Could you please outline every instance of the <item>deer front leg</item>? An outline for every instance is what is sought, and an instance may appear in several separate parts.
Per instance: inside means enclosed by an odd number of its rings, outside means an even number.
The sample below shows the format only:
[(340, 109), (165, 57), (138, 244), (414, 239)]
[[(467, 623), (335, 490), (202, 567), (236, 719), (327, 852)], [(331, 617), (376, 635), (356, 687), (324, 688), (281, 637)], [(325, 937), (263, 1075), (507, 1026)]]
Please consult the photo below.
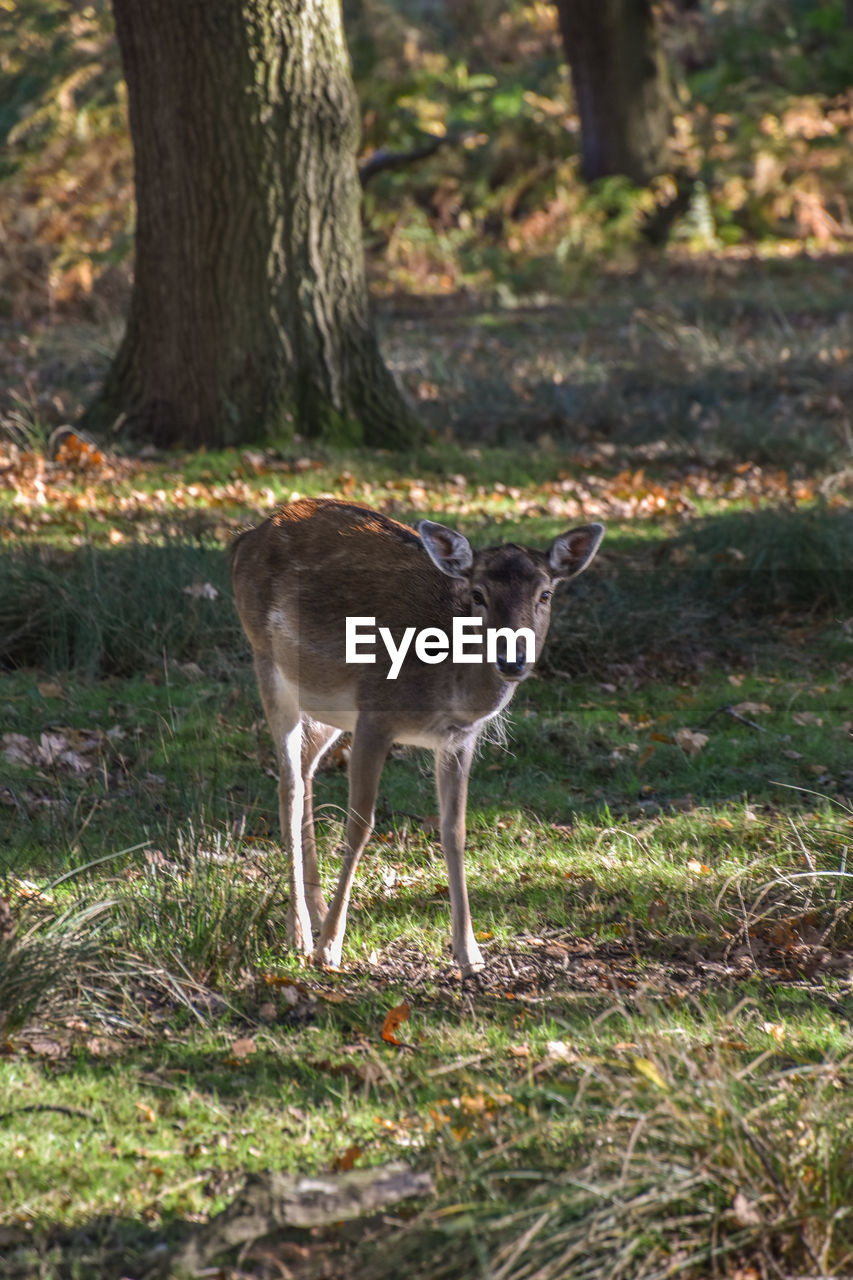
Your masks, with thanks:
[(360, 857), (373, 829), (375, 804), (381, 772), (393, 738), (388, 733), (359, 717), (353, 737), (349, 773), (349, 793), (346, 841), (338, 883), (324, 920), (314, 955), (316, 963), (332, 967), (340, 967), (347, 914), (352, 887)]
[(483, 970), (485, 963), (474, 936), (467, 893), (464, 864), (465, 830), (468, 780), (476, 739), (473, 735), (460, 745), (440, 747), (436, 752), (436, 779), (440, 817), (441, 841), (447, 867), (452, 920), (452, 951), (465, 977)]
[(255, 653), (255, 666), (260, 693), (275, 745), (279, 768), (278, 797), (281, 835), (287, 861), (290, 891), (287, 931), (290, 944), (302, 954), (310, 954), (313, 945), (311, 921), (305, 891), (305, 879), (303, 861), (303, 817), (305, 805), (305, 787), (302, 763), (303, 726), (297, 699), (271, 658)]
[(279, 807), (284, 846), (288, 859), (290, 890), (290, 901), (288, 913), (288, 937), (291, 944), (300, 954), (311, 955), (313, 943), (311, 916), (306, 896), (303, 836), (303, 818), (305, 806), (305, 786), (301, 769), (301, 723), (283, 738), (281, 745), (279, 787)]
[(306, 901), (313, 929), (320, 931), (327, 912), (320, 881), (313, 810), (313, 777), (323, 755), (340, 735), (341, 730), (303, 717), (302, 772), (304, 788), (302, 832), (303, 870)]

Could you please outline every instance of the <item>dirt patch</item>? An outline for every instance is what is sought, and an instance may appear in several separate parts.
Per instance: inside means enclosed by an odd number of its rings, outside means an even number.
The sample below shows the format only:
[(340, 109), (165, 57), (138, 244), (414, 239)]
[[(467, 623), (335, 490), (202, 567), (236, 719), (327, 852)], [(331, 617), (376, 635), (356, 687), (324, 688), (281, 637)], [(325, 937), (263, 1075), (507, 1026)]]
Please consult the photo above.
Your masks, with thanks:
[[(640, 930), (623, 940), (593, 942), (561, 934), (522, 937), (510, 946), (482, 944), (487, 967), (474, 977), (463, 978), (457, 966), (449, 963), (438, 968), (416, 948), (401, 941), (389, 947), (371, 964), (353, 967), (334, 987), (339, 995), (347, 991), (349, 977), (357, 978), (363, 991), (364, 980), (403, 988), (413, 996), (457, 1000), (460, 994), (491, 1000), (515, 999), (529, 1003), (578, 994), (646, 992), (653, 995), (694, 996), (713, 988), (731, 987), (754, 977), (823, 989), (823, 977), (846, 978), (853, 967), (853, 951), (828, 948), (819, 937), (803, 940), (797, 933), (774, 924), (772, 937), (746, 930), (740, 937), (709, 939), (686, 935), (655, 937)], [(327, 980), (319, 979), (321, 999)]]

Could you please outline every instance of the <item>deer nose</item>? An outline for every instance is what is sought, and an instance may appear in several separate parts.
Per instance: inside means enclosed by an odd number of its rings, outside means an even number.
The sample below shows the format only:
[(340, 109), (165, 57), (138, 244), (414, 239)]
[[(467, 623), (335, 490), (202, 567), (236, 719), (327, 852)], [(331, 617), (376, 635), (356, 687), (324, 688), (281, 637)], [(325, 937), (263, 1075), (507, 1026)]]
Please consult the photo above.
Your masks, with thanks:
[(510, 677), (517, 678), (523, 675), (527, 666), (526, 647), (523, 640), (519, 639), (516, 644), (514, 660), (510, 661), (508, 657), (506, 641), (501, 636), (498, 640), (496, 655), (496, 665), (501, 674)]
[(526, 669), (526, 660), (522, 659), (514, 662), (510, 662), (505, 658), (498, 658), (497, 663), (498, 668), (501, 674), (512, 677), (518, 677), (522, 675)]

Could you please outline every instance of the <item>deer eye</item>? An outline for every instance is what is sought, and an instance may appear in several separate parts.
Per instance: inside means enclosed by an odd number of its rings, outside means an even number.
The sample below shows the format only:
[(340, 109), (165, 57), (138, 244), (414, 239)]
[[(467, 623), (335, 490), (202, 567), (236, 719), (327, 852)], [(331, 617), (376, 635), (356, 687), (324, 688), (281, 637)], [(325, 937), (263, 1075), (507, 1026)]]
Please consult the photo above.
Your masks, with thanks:
[(552, 597), (553, 593), (551, 590), (546, 590), (542, 592), (539, 598), (539, 602), (543, 604), (548, 603)]
[(474, 588), (471, 593), (472, 602), (477, 605), (486, 606), (486, 599), (482, 591), (477, 588)]

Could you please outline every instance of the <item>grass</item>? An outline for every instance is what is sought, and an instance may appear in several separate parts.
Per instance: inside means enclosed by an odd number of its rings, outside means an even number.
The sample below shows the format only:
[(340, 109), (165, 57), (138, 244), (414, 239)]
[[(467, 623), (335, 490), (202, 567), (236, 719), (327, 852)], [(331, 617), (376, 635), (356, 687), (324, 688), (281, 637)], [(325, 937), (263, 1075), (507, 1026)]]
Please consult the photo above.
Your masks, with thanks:
[[(506, 1280), (565, 1276), (667, 1276), (715, 1267), (728, 1271), (744, 1257), (759, 1252), (779, 1268), (824, 1275), (849, 1254), (852, 1239), (849, 1218), (851, 1131), (849, 1112), (839, 1095), (848, 1076), (848, 1064), (763, 1071), (760, 1057), (744, 1064), (718, 1043), (699, 1044), (684, 1028), (666, 1027), (653, 1015), (630, 1028), (639, 1038), (618, 1057), (601, 1056), (560, 1067), (557, 1054), (525, 1096), (505, 1099), (504, 1111), (514, 1104), (523, 1115), (495, 1122), (504, 1147), (528, 1144), (537, 1125), (536, 1156), (542, 1160), (544, 1130), (553, 1145), (549, 1167), (509, 1169), (482, 1152), (477, 1173), (483, 1194), (479, 1205), (445, 1206), (393, 1238), (372, 1273), (383, 1277), (400, 1272), (446, 1278), (485, 1273)], [(583, 1093), (583, 1125), (577, 1111)]]
[(71, 907), (59, 912), (42, 904), (40, 895), (36, 895), (36, 904), (24, 903), (21, 911), (13, 917), (4, 899), (4, 927), (0, 950), (0, 1034), (14, 1035), (45, 1011), (55, 1013), (63, 1008), (75, 1010), (80, 1004), (80, 988), (93, 964), (97, 945), (94, 935), (100, 921), (112, 905), (109, 901), (94, 902), (79, 908)]
[[(844, 403), (847, 260), (742, 267), (724, 286), (714, 269), (674, 268), (659, 306), (651, 278), (608, 277), (567, 306), (483, 310), (481, 303), (394, 320), (388, 349), (437, 431), (431, 444), (402, 459), (305, 447), (139, 460), (81, 454), (49, 461), (48, 381), (34, 368), (27, 420), (19, 396), (3, 448), (11, 484), (0, 492), (0, 903), (0, 1008), (0, 1165), (5, 1177), (0, 1243), (9, 1276), (141, 1275), (149, 1254), (228, 1204), (247, 1173), (271, 1167), (303, 1172), (403, 1158), (433, 1171), (438, 1194), (414, 1214), (272, 1242), (234, 1264), (238, 1275), (495, 1277), (849, 1274), (851, 849), (851, 551), (848, 441), (832, 396)], [(415, 751), (394, 752), (383, 775), (376, 831), (358, 874), (340, 975), (305, 969), (285, 948), (286, 872), (280, 854), (273, 752), (229, 595), (225, 542), (257, 512), (296, 492), (347, 495), (411, 520), (426, 511), (484, 543), (514, 539), (538, 546), (587, 517), (609, 525), (602, 557), (558, 602), (541, 671), (513, 700), (506, 744), (483, 743), (472, 776), (467, 864), (474, 921), (489, 968), (477, 983), (461, 983), (448, 951), (449, 907), (429, 763)], [(316, 784), (324, 878), (333, 884), (346, 797), (345, 767), (334, 758)], [(388, 1010), (409, 1003), (399, 1048), (381, 1038)], [(98, 359), (76, 334), (86, 376)], [(47, 329), (32, 350), (66, 340)]]

